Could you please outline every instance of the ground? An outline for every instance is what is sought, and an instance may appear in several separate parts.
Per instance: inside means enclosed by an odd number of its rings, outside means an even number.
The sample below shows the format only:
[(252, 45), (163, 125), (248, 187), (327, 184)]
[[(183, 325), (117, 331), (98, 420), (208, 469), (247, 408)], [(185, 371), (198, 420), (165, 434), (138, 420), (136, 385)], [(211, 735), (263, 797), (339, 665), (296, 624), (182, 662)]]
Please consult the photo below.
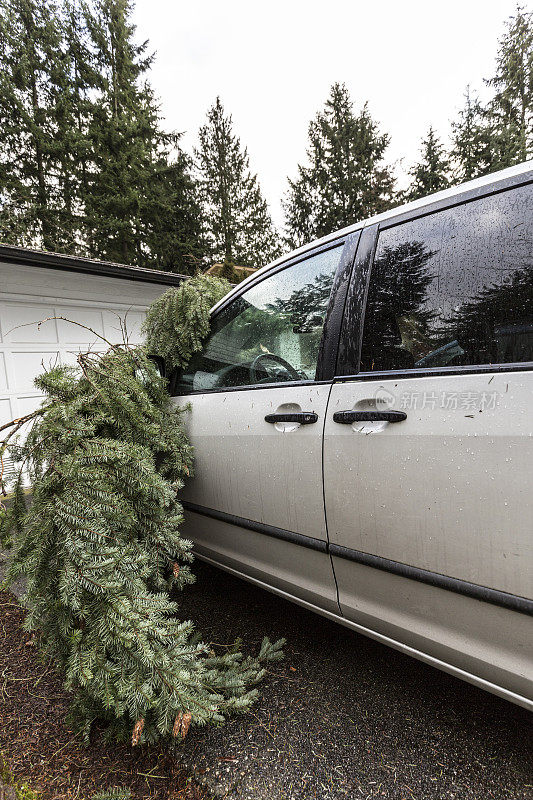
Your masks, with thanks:
[[(231, 800), (337, 800), (344, 798), (389, 798), (393, 800), (530, 800), (533, 796), (533, 716), (526, 711), (199, 562), (195, 564), (198, 582), (180, 596), (181, 616), (194, 619), (209, 640), (226, 643), (241, 635), (247, 649), (257, 648), (263, 635), (287, 637), (286, 660), (272, 667), (253, 712), (218, 728), (192, 729), (178, 753), (180, 768), (159, 751), (104, 747), (98, 734), (87, 750), (77, 743), (64, 720), (67, 700), (58, 678), (39, 661), (36, 651), (20, 633), (21, 612), (14, 606), (0, 606), (0, 673), (4, 673), (0, 686), (9, 696), (0, 697), (0, 750), (7, 752), (18, 777), (28, 776), (45, 800), (71, 796), (89, 798), (91, 786), (129, 785), (135, 799), (150, 796), (163, 799), (194, 797), (195, 781), (187, 783), (187, 773), (206, 786), (208, 791)], [(6, 594), (0, 602), (14, 602)]]
[[(77, 739), (65, 719), (70, 699), (62, 686), (62, 681), (51, 665), (42, 661), (28, 634), (20, 628), (24, 614), (13, 595), (0, 591), (0, 756), (4, 761), (4, 769), (19, 783), (24, 783), (42, 800), (59, 800), (63, 798), (90, 798), (96, 791), (115, 786), (128, 786), (132, 791), (132, 798), (154, 798), (158, 800), (206, 800), (211, 795), (196, 785), (168, 754), (157, 748), (133, 748), (122, 745), (107, 746), (103, 741), (101, 731), (96, 731), (89, 748)], [(0, 797), (2, 767), (0, 762)]]
[(230, 798), (261, 800), (343, 800), (347, 798), (388, 798), (392, 800), (533, 800), (533, 715), (525, 710), (208, 566), (197, 564), (198, 583), (182, 596), (181, 612), (184, 617), (193, 616), (207, 636), (222, 642), (241, 634), (245, 642), (257, 643), (262, 635), (287, 636), (286, 660), (270, 676), (254, 712), (227, 725), (225, 729), (205, 729), (188, 738), (180, 752), (186, 765), (209, 776), (209, 784)]

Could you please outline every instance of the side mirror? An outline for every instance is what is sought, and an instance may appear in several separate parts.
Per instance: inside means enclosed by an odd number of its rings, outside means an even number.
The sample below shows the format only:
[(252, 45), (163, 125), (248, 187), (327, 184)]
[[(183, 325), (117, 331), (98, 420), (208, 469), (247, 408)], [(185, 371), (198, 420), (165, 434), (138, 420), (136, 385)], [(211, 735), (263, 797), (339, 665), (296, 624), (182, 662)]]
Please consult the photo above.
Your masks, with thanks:
[(162, 377), (166, 377), (166, 367), (164, 358), (160, 356), (154, 355), (149, 355), (148, 357), (150, 361), (152, 361), (156, 367), (159, 373)]

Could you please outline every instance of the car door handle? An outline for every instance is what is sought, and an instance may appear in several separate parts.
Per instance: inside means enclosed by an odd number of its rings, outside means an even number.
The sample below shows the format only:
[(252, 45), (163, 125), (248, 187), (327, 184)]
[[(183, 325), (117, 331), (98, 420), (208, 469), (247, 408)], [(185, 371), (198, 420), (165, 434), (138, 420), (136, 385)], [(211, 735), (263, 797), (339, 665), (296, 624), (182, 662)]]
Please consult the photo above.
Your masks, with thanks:
[(280, 412), (278, 413), (267, 414), (264, 418), (266, 422), (273, 424), (283, 422), (289, 422), (298, 423), (302, 425), (314, 424), (318, 419), (318, 415), (314, 412), (288, 412), (284, 413)]
[(346, 410), (333, 413), (333, 421), (340, 424), (350, 424), (354, 422), (367, 421), (386, 421), (392, 423), (400, 422), (408, 418), (405, 412), (390, 410), (392, 411), (358, 411)]

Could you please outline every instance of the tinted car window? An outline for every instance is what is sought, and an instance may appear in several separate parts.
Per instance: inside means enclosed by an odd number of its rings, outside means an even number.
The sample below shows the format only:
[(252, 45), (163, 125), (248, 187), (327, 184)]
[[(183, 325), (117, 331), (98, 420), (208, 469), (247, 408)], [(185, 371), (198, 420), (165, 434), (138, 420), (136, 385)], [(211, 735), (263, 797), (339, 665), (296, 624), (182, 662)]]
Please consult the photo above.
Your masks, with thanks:
[(361, 364), (362, 371), (443, 367), (533, 361), (533, 195), (531, 184), (441, 211), (381, 232), (371, 275), (365, 318)]
[(182, 394), (247, 385), (273, 384), (293, 380), (311, 380), (315, 378), (320, 341), (333, 281), (342, 250), (341, 244), (276, 273), (250, 288), (215, 315), (210, 334), (203, 350), (193, 358), (185, 371), (174, 378), (173, 394)]

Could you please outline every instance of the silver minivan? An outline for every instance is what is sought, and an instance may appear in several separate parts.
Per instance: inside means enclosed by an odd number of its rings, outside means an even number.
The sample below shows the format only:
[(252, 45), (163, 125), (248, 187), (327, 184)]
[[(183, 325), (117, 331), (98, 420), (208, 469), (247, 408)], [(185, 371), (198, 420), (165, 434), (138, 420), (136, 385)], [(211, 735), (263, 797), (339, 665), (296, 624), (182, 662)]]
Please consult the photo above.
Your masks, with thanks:
[(184, 371), (171, 377), (171, 388), (177, 404), (191, 403), (187, 424), (196, 455), (196, 476), (182, 493), (186, 517), (184, 535), (192, 539), (199, 558), (533, 711), (533, 161), (397, 208), (316, 241), (265, 267), (234, 288), (212, 311), (212, 330), (204, 348)]

